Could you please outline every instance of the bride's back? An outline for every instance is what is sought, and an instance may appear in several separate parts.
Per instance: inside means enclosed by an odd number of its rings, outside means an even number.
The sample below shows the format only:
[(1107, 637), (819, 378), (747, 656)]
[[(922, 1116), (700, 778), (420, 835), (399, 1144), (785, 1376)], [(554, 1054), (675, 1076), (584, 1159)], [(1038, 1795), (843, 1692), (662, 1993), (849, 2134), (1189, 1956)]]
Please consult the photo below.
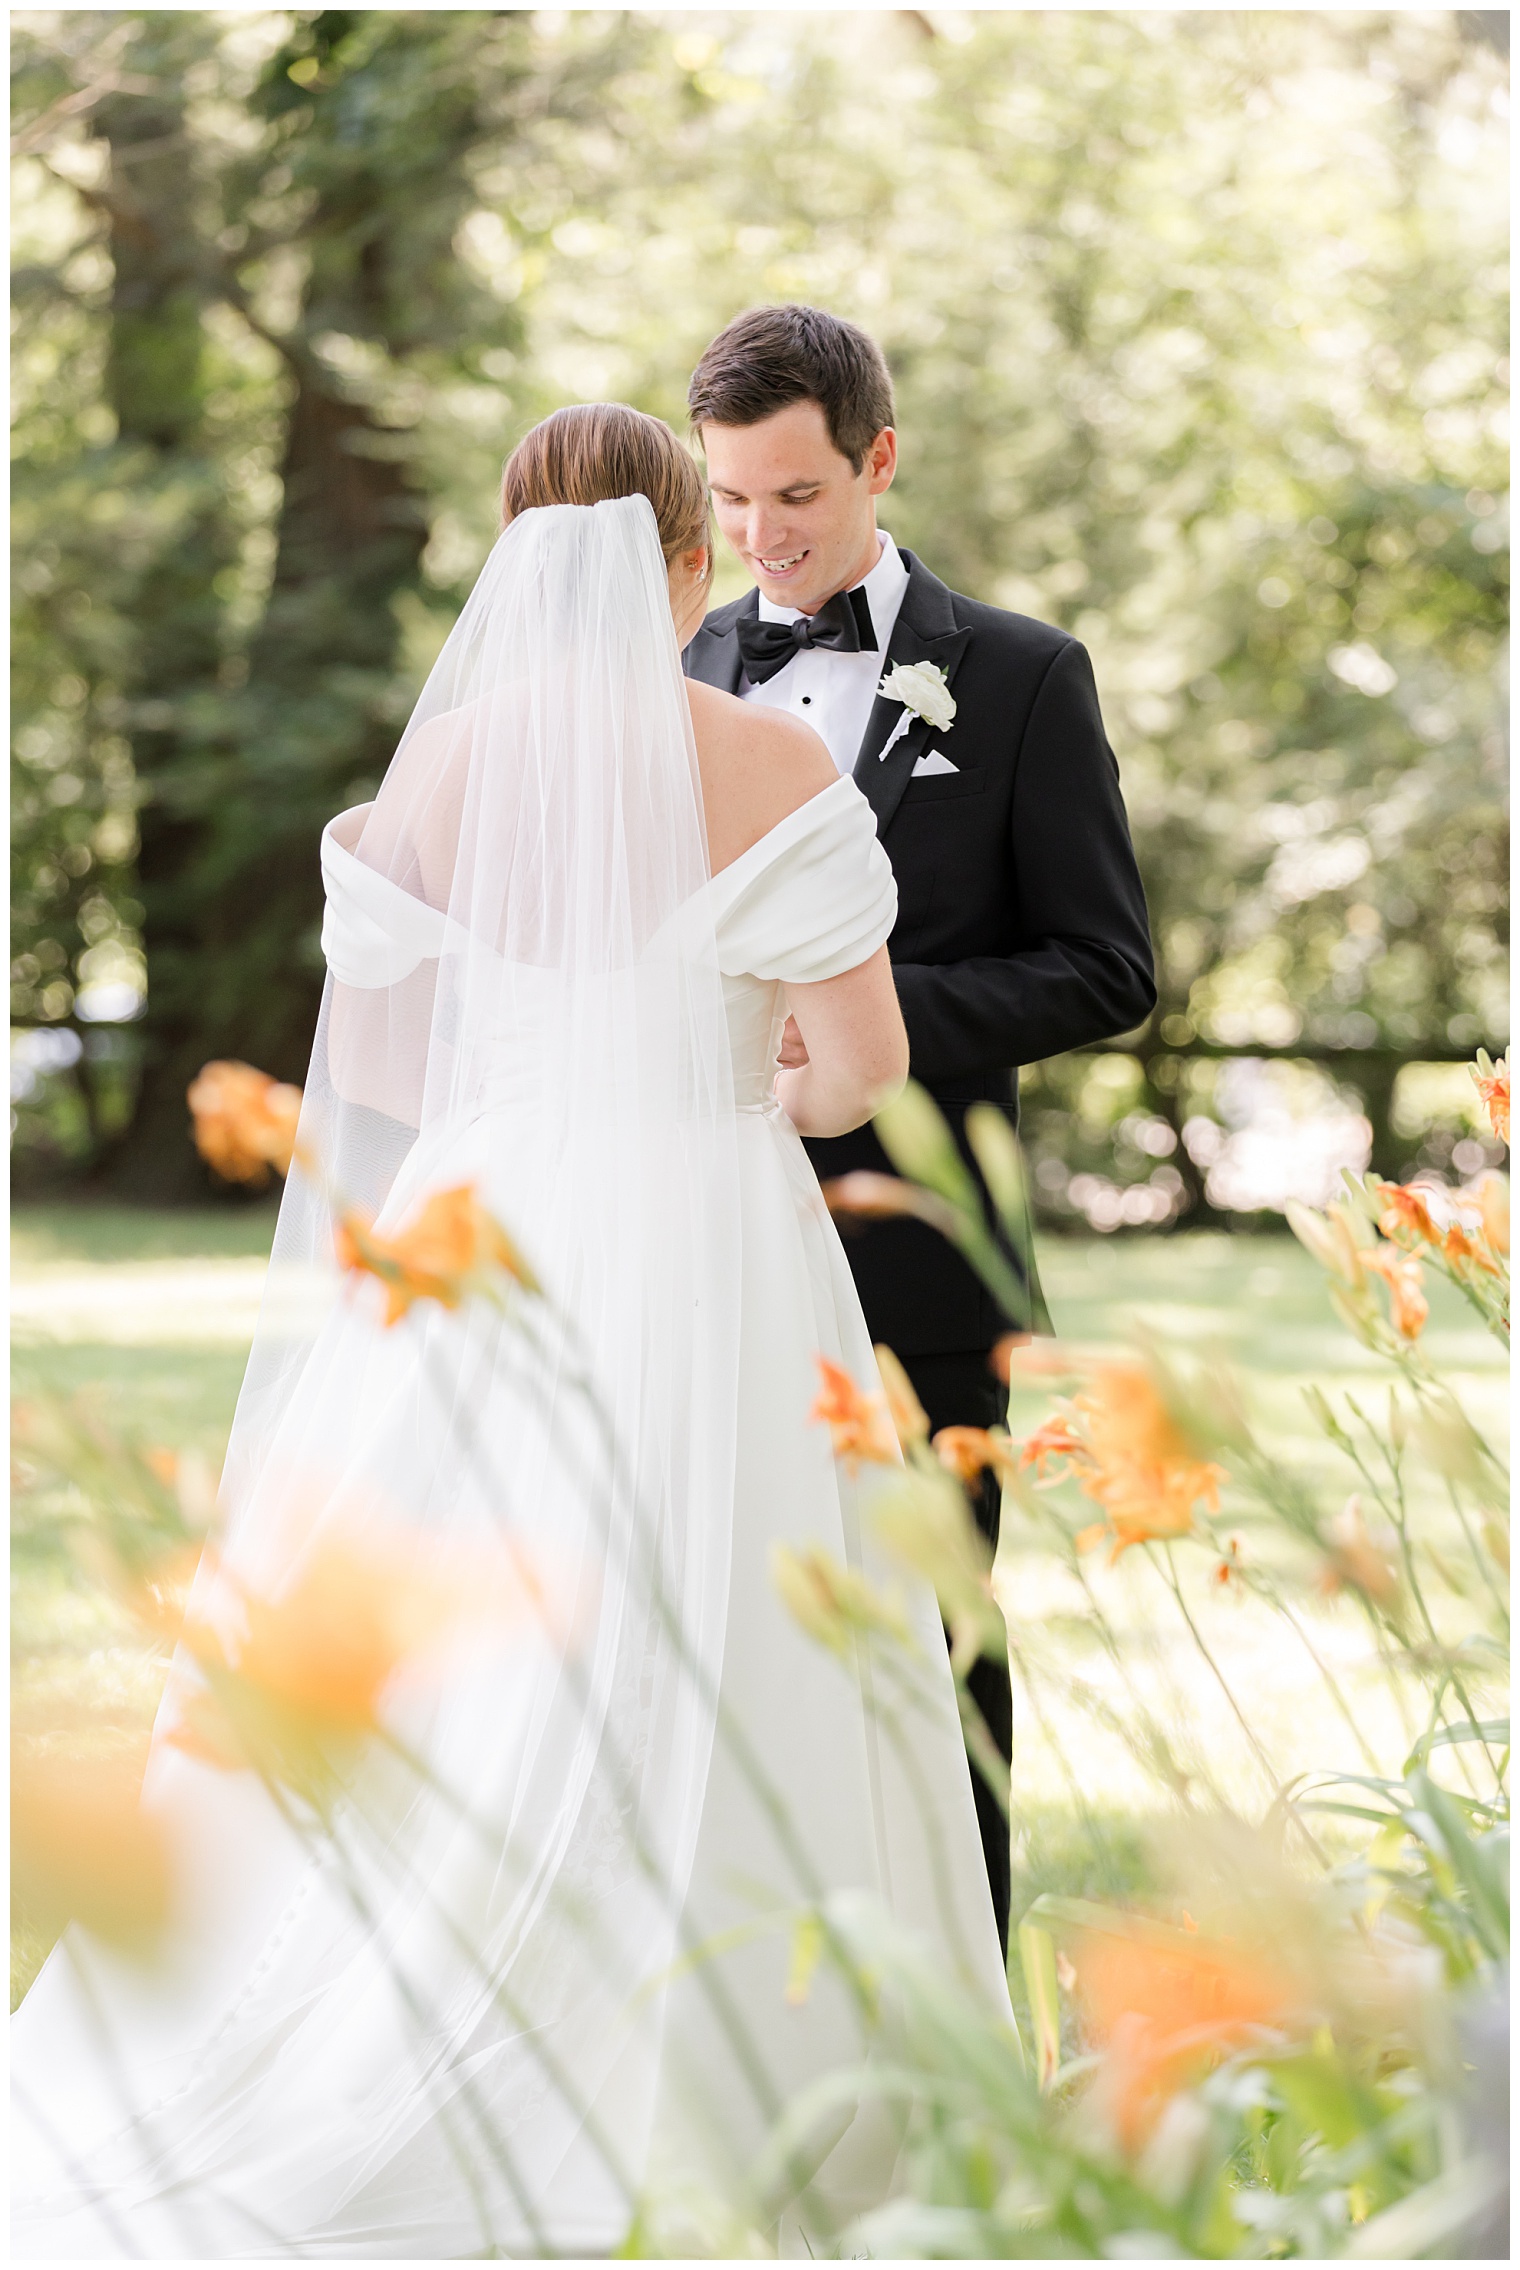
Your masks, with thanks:
[(809, 727), (779, 711), (756, 708), (699, 681), (688, 682), (712, 873), (719, 873), (751, 848), (800, 805), (827, 788), (838, 776), (824, 743)]

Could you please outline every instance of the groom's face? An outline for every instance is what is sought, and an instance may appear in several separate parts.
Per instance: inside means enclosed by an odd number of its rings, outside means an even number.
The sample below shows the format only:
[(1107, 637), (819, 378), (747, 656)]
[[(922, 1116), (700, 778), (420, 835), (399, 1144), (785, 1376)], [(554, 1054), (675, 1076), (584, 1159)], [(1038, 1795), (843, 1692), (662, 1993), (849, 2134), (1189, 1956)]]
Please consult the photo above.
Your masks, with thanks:
[(752, 425), (738, 426), (705, 423), (701, 431), (717, 524), (769, 600), (810, 615), (833, 594), (859, 581), (875, 565), (879, 550), (874, 501), (890, 485), (896, 466), (895, 433), (887, 427), (874, 440), (859, 471), (834, 447), (821, 405), (801, 400)]

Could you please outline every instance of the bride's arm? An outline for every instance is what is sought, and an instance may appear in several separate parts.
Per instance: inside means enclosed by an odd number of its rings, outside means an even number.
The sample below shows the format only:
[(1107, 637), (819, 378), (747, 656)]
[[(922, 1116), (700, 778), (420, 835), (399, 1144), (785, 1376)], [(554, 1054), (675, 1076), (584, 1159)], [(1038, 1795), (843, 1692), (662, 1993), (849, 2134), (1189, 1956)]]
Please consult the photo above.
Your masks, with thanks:
[(396, 985), (369, 989), (333, 982), (326, 1038), (328, 1072), (334, 1092), (342, 1101), (372, 1109), (411, 1127), (420, 1125), (437, 964), (429, 961)]
[[(343, 844), (368, 867), (438, 912), (447, 913), (456, 861), (475, 707), (471, 705), (434, 717), (410, 734), (395, 758), (356, 841)], [(438, 965), (428, 958), (403, 979), (376, 985), (345, 984), (334, 975), (326, 1039), (329, 1074), (337, 1097), (415, 1127), (420, 1123)]]
[(777, 1072), (776, 1096), (800, 1133), (812, 1137), (837, 1137), (861, 1125), (901, 1091), (909, 1070), (908, 1043), (885, 945), (858, 967), (826, 981), (787, 984), (788, 1003), (806, 1051), (806, 1061)]

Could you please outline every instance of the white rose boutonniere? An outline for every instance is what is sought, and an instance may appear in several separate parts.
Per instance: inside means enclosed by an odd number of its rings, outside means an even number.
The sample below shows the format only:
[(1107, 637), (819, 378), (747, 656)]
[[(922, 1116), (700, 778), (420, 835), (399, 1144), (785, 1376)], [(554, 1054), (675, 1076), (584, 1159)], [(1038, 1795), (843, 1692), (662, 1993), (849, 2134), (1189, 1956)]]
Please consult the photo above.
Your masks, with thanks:
[(938, 665), (926, 662), (895, 664), (882, 680), (878, 692), (885, 698), (899, 701), (938, 731), (948, 731), (955, 717), (957, 705), (949, 690), (946, 674)]

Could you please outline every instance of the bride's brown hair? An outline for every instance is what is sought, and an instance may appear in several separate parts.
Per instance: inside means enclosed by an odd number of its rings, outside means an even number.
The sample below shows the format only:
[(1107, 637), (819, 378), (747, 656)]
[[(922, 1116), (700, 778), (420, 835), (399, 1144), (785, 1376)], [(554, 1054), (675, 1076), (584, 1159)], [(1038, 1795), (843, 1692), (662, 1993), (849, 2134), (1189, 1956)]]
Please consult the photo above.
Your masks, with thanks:
[(501, 492), (502, 527), (523, 511), (553, 504), (587, 505), (642, 493), (654, 509), (665, 561), (706, 546), (710, 580), (713, 552), (705, 484), (692, 454), (665, 422), (620, 403), (563, 407), (531, 429), (505, 462)]

